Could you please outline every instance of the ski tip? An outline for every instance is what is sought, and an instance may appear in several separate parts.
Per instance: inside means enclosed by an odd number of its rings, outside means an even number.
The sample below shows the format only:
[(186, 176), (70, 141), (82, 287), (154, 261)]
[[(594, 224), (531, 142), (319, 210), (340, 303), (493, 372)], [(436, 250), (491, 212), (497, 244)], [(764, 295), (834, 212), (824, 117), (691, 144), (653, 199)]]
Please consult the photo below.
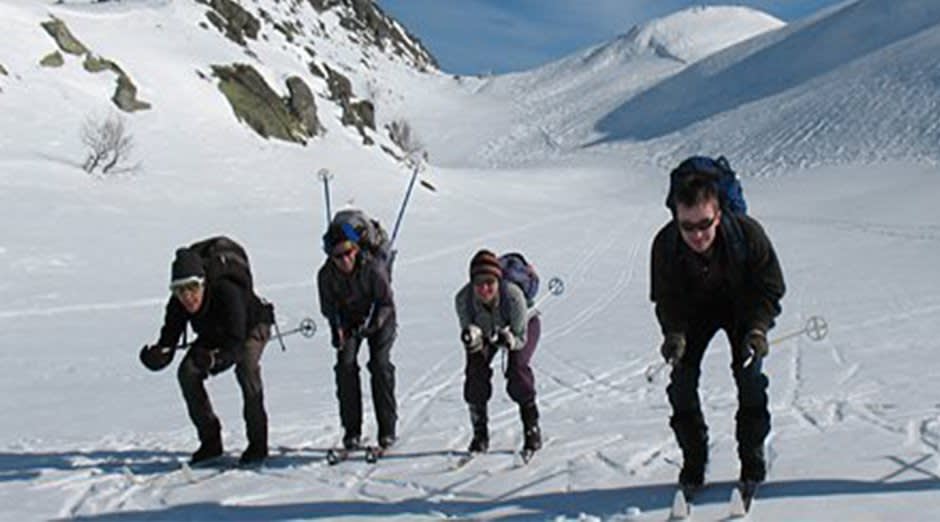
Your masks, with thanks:
[(672, 506), (670, 513), (669, 520), (684, 520), (688, 518), (690, 514), (690, 509), (683, 492), (680, 488), (675, 493)]
[(729, 502), (729, 517), (734, 518), (741, 518), (747, 515), (747, 511), (744, 500), (738, 487), (732, 488), (732, 490)]

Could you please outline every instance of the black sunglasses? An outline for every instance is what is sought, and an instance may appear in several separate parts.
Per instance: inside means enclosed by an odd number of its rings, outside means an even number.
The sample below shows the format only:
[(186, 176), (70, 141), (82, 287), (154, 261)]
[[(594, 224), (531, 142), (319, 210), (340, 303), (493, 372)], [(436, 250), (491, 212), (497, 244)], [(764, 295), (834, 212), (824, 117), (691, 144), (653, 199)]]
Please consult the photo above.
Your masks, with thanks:
[(717, 218), (717, 214), (709, 218), (700, 220), (696, 222), (680, 221), (679, 225), (682, 230), (686, 232), (697, 232), (695, 231), (703, 232), (712, 227)]

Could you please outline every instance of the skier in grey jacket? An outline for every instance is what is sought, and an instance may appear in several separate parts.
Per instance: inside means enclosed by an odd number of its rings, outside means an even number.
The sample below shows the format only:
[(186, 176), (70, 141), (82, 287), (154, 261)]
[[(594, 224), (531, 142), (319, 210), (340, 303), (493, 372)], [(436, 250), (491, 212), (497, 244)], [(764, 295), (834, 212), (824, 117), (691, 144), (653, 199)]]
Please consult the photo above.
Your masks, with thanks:
[(541, 325), (538, 315), (529, 318), (525, 296), (518, 286), (503, 280), (499, 259), (489, 250), (481, 250), (473, 256), (470, 265), (470, 282), (464, 285), (454, 298), (461, 331), (461, 339), (466, 351), (464, 398), (469, 407), (474, 436), (467, 451), (474, 453), (487, 451), (489, 446), (487, 404), (492, 394), (492, 361), (501, 347), (508, 351), (508, 365), (506, 371), (507, 391), (511, 399), (519, 404), (524, 432), (524, 451), (537, 451), (541, 446), (541, 434), (538, 422), (534, 376), (529, 364), (539, 340)]

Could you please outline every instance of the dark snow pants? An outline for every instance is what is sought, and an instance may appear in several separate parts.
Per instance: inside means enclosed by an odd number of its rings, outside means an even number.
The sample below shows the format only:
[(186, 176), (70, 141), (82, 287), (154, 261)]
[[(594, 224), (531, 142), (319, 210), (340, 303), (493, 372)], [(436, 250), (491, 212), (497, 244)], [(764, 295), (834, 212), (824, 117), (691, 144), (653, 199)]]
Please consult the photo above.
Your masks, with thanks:
[[(260, 324), (251, 330), (235, 365), (235, 374), (242, 393), (243, 401), (243, 415), (246, 427), (246, 436), (250, 444), (267, 448), (268, 430), (266, 413), (263, 401), (263, 387), (260, 361), (264, 348), (270, 338), (270, 324)], [(201, 442), (211, 441), (220, 438), (220, 423), (214, 412), (204, 384), (209, 375), (197, 367), (192, 358), (192, 352), (188, 352), (178, 368), (178, 378), (190, 418), (195, 426)]]
[[(530, 319), (527, 326), (526, 342), (522, 349), (508, 352), (508, 364), (506, 370), (506, 389), (511, 399), (520, 405), (532, 404), (536, 396), (534, 376), (530, 364), (540, 337), (540, 318), (536, 315)], [(492, 361), (499, 350), (487, 343), (481, 351), (466, 354), (464, 393), (464, 400), (472, 406), (485, 407), (492, 395)]]
[(746, 357), (742, 343), (746, 332), (729, 319), (700, 318), (691, 322), (686, 335), (687, 346), (685, 354), (672, 370), (667, 392), (673, 415), (670, 422), (686, 461), (705, 463), (707, 459), (707, 427), (704, 421), (698, 391), (702, 359), (709, 342), (719, 329), (724, 329), (732, 347), (732, 362), (731, 367), (737, 389), (738, 409), (736, 413), (736, 435), (739, 457), (745, 462), (758, 452), (762, 455), (764, 441), (770, 430), (771, 417), (768, 408), (767, 388), (770, 381), (762, 371), (762, 360), (756, 359), (746, 368), (741, 367)]
[[(395, 384), (395, 367), (390, 360), (390, 353), (396, 337), (396, 324), (387, 325), (367, 339), (369, 350), (369, 360), (367, 367), (371, 375), (371, 389), (377, 424), (379, 439), (396, 436), (397, 408), (394, 390)], [(347, 435), (361, 435), (362, 409), (360, 371), (357, 359), (362, 340), (360, 337), (350, 337), (337, 351), (337, 361), (334, 369), (341, 422)]]

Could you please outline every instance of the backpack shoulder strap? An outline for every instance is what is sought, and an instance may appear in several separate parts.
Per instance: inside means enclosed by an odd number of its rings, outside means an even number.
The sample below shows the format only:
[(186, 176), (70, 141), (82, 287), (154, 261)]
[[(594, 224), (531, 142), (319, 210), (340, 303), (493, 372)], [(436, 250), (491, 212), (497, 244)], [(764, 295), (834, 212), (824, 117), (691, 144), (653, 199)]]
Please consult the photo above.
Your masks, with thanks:
[(728, 242), (728, 246), (734, 260), (738, 264), (743, 264), (747, 261), (748, 253), (747, 241), (740, 223), (738, 221), (738, 216), (730, 212), (723, 212), (723, 217), (721, 225), (724, 232), (724, 237)]

